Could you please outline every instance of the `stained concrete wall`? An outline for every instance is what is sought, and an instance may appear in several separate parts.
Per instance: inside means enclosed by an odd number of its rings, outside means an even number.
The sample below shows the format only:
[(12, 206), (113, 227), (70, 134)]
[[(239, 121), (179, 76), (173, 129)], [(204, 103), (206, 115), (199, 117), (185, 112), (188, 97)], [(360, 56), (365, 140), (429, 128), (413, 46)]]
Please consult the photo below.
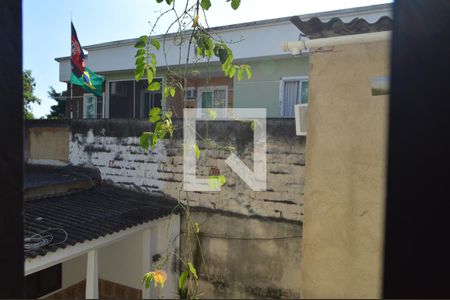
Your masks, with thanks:
[[(197, 171), (198, 176), (208, 176), (211, 168), (218, 168), (228, 179), (221, 192), (183, 192), (183, 156), (182, 133), (177, 131), (173, 139), (159, 143), (155, 150), (146, 151), (140, 147), (138, 137), (142, 132), (151, 130), (149, 122), (136, 120), (112, 120), (72, 121), (68, 126), (70, 132), (69, 147), (69, 163), (76, 165), (94, 166), (100, 170), (102, 178), (124, 187), (150, 193), (164, 194), (185, 201), (189, 197), (190, 203), (195, 209), (192, 216), (200, 225), (201, 242), (210, 280), (199, 259), (198, 251), (194, 262), (201, 278), (201, 291), (205, 293), (204, 298), (298, 298), (300, 294), (300, 258), (303, 212), (303, 194), (306, 138), (295, 136), (294, 119), (268, 119), (267, 124), (267, 190), (263, 192), (253, 192), (224, 162), (231, 152), (225, 149), (232, 146), (236, 154), (252, 169), (253, 133), (250, 124), (239, 122), (211, 122), (208, 128), (209, 136), (217, 142), (218, 148), (210, 148), (198, 140), (201, 153)], [(127, 251), (128, 245), (109, 246), (107, 255), (99, 253), (101, 278), (117, 282), (119, 277), (104, 277), (103, 269), (116, 276), (121, 267), (110, 270), (106, 264), (119, 258), (121, 253), (138, 253), (143, 244), (136, 240), (136, 250)], [(63, 272), (68, 271), (77, 263), (85, 264), (85, 257), (63, 265)], [(197, 122), (197, 130), (203, 137), (207, 128), (205, 122)], [(78, 278), (84, 278), (84, 274), (73, 274), (66, 279), (72, 283)], [(181, 251), (184, 255), (186, 238), (182, 233)], [(137, 289), (131, 281), (119, 281)], [(181, 120), (175, 124), (182, 127)], [(102, 258), (107, 256), (107, 260), (102, 263)], [(139, 266), (136, 260), (132, 265)]]
[[(294, 222), (245, 216), (209, 210), (198, 210), (191, 213), (192, 221), (200, 223), (199, 242), (201, 246), (201, 252), (196, 240), (191, 241), (195, 248), (194, 255), (194, 263), (197, 267), (200, 280), (199, 290), (203, 293), (202, 298), (207, 299), (252, 299), (275, 298), (289, 298), (298, 299), (300, 295), (300, 278), (301, 240), (302, 227), (300, 222)], [(186, 219), (182, 219), (182, 237), (181, 254), (186, 257), (186, 246), (187, 238), (185, 233)]]
[[(203, 207), (238, 213), (244, 215), (254, 215), (298, 221), (303, 220), (303, 197), (305, 154), (305, 137), (296, 137), (294, 119), (268, 119), (267, 124), (267, 190), (262, 192), (254, 192), (224, 163), (230, 154), (229, 148), (233, 147), (236, 154), (252, 169), (253, 133), (249, 124), (238, 122), (209, 122), (208, 136), (217, 143), (218, 148), (209, 148), (199, 139), (198, 143), (201, 150), (201, 155), (198, 163), (197, 176), (208, 176), (212, 168), (217, 168), (227, 177), (227, 181), (220, 192), (184, 192), (183, 187), (183, 139), (181, 130), (177, 131), (173, 139), (159, 143), (154, 150), (146, 151), (139, 144), (139, 135), (145, 131), (151, 131), (150, 125), (147, 121), (133, 120), (107, 120), (75, 121), (71, 123), (71, 136), (69, 144), (69, 162), (75, 165), (93, 166), (99, 169), (104, 180), (110, 180), (121, 186), (146, 192), (164, 194), (185, 202), (188, 196), (193, 207)], [(205, 123), (197, 122), (198, 132), (204, 136), (206, 131)], [(182, 127), (182, 121), (180, 120), (175, 126)]]
[(305, 195), (305, 212), (301, 277), (302, 297), (307, 298), (380, 298), (383, 240), (383, 224), (386, 157), (387, 96), (371, 96), (371, 77), (388, 75), (388, 43), (382, 42), (365, 44), (341, 46), (310, 52), (310, 101), (308, 111), (308, 134)]
[[(27, 123), (25, 136), (26, 140), (25, 143), (26, 147), (25, 151), (25, 161), (31, 160), (30, 161), (46, 163), (50, 161), (57, 163), (67, 163), (69, 155), (69, 131), (64, 122), (44, 123), (34, 121)], [(45, 124), (52, 124), (49, 126), (45, 126)]]

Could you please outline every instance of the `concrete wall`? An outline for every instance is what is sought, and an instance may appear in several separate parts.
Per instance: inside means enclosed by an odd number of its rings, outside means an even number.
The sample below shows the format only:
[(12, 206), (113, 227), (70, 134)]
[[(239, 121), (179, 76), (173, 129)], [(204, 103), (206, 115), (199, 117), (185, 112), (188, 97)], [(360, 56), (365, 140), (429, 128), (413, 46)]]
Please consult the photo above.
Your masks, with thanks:
[[(202, 247), (201, 253), (197, 246), (194, 257), (194, 263), (197, 267), (200, 279), (200, 290), (204, 299), (252, 299), (275, 298), (291, 298), (298, 299), (300, 295), (300, 277), (301, 237), (302, 227), (300, 222), (289, 222), (264, 218), (246, 217), (241, 215), (212, 211), (200, 211), (192, 212), (191, 218), (200, 224), (199, 240)], [(182, 221), (182, 255), (186, 257), (186, 250), (185, 219)], [(206, 264), (202, 263), (202, 254)], [(196, 241), (192, 241), (195, 246)]]
[[(158, 144), (155, 150), (146, 151), (140, 147), (138, 137), (142, 132), (151, 130), (148, 122), (135, 120), (105, 120), (72, 122), (69, 146), (69, 162), (75, 165), (89, 165), (99, 168), (103, 180), (110, 180), (119, 185), (151, 193), (162, 193), (185, 202), (188, 196), (192, 206), (204, 207), (248, 215), (254, 215), (299, 221), (303, 220), (303, 197), (305, 146), (305, 137), (296, 137), (294, 119), (269, 119), (267, 123), (267, 190), (263, 192), (253, 192), (225, 163), (230, 154), (229, 147), (233, 147), (238, 156), (252, 169), (253, 133), (249, 124), (237, 122), (210, 122), (208, 134), (217, 144), (219, 148), (207, 148), (202, 142), (198, 141), (201, 153), (197, 171), (198, 176), (208, 176), (212, 168), (218, 168), (227, 178), (227, 182), (220, 192), (183, 192), (183, 150), (181, 130), (177, 132), (173, 139)], [(198, 122), (198, 130), (204, 136), (206, 124)], [(181, 120), (176, 126), (182, 126)]]
[(388, 75), (388, 42), (366, 44), (341, 46), (319, 51), (312, 51), (310, 58), (310, 101), (308, 111), (308, 134), (305, 195), (305, 216), (303, 236), (302, 276), (301, 280), (302, 296), (306, 298), (377, 298), (381, 296), (384, 198), (386, 165), (385, 161), (387, 116), (387, 96), (371, 96), (371, 77)]
[(308, 57), (291, 57), (280, 59), (261, 60), (249, 62), (252, 68), (253, 75), (253, 79), (238, 81), (235, 77), (234, 84), (235, 100), (234, 107), (239, 108), (267, 108), (267, 117), (280, 117), (279, 92), (280, 94), (280, 78), (285, 77), (308, 76), (309, 72)]
[[(178, 130), (172, 140), (159, 143), (154, 151), (145, 151), (139, 146), (138, 137), (143, 131), (150, 131), (150, 125), (147, 121), (124, 120), (71, 121), (66, 128), (70, 132), (68, 160), (71, 164), (93, 166), (99, 169), (104, 180), (109, 180), (124, 187), (151, 193), (162, 193), (184, 201), (189, 197), (191, 205), (197, 209), (193, 214), (193, 219), (200, 223), (202, 248), (210, 276), (210, 281), (206, 282), (207, 276), (197, 253), (195, 261), (201, 280), (201, 289), (208, 298), (253, 298), (270, 297), (299, 298), (300, 255), (303, 212), (303, 192), (305, 160), (305, 137), (296, 137), (294, 119), (269, 119), (267, 123), (267, 192), (253, 192), (223, 161), (231, 154), (223, 147), (235, 147), (234, 152), (252, 169), (253, 133), (248, 123), (236, 122), (212, 122), (208, 128), (209, 136), (219, 144), (219, 148), (209, 148), (198, 140), (201, 153), (198, 168), (198, 176), (208, 176), (211, 167), (218, 168), (228, 179), (221, 192), (200, 193), (196, 192), (185, 193), (182, 188), (183, 166), (182, 134)], [(134, 288), (139, 288), (145, 265), (151, 266), (142, 260), (143, 243), (139, 236), (135, 236), (102, 249), (99, 253), (99, 277)], [(86, 256), (63, 263), (63, 287), (68, 287), (85, 279)], [(166, 249), (167, 243), (161, 237), (167, 236), (167, 231), (160, 227), (157, 232), (151, 232), (150, 253), (160, 253)], [(206, 124), (198, 121), (197, 129), (201, 136), (205, 134)], [(51, 121), (39, 121), (39, 126), (50, 126)], [(182, 243), (186, 243), (186, 237), (182, 234)], [(177, 121), (176, 126), (182, 126), (181, 121)], [(181, 251), (185, 250), (182, 244)]]
[(57, 124), (57, 126), (43, 127), (40, 126), (32, 127), (27, 126), (25, 135), (26, 139), (25, 144), (27, 148), (25, 150), (25, 160), (32, 160), (30, 161), (45, 163), (49, 161), (52, 161), (56, 163), (68, 163), (69, 143), (69, 131), (67, 127)]

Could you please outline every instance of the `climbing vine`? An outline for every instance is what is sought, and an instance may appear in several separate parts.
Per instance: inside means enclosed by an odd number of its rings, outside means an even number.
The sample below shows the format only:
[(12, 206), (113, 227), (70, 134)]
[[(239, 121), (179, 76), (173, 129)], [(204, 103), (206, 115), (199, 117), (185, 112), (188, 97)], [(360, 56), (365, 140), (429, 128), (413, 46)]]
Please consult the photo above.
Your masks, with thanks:
[[(148, 91), (158, 91), (162, 89), (163, 101), (170, 97), (174, 98), (177, 93), (184, 95), (185, 83), (192, 65), (199, 62), (205, 62), (208, 66), (213, 58), (217, 60), (224, 75), (229, 78), (237, 77), (238, 81), (252, 78), (253, 74), (250, 66), (245, 64), (235, 64), (233, 53), (229, 45), (220, 35), (209, 28), (206, 15), (212, 5), (211, 0), (197, 0), (192, 3), (188, 0), (181, 0), (184, 8), (180, 11), (175, 8), (175, 0), (156, 0), (157, 3), (165, 7), (155, 21), (149, 34), (139, 37), (136, 43), (135, 68), (134, 78), (137, 82), (146, 77)], [(199, 284), (199, 275), (193, 263), (194, 242), (202, 253), (199, 236), (200, 225), (191, 218), (188, 193), (185, 205), (179, 201), (177, 208), (181, 209), (185, 218), (186, 246), (187, 258), (182, 258), (172, 251), (168, 251), (164, 257), (156, 264), (155, 270), (144, 275), (143, 282), (148, 289), (152, 280), (156, 287), (159, 283), (163, 288), (167, 275), (164, 270), (170, 257), (174, 256), (181, 262), (182, 268), (178, 282), (178, 292), (181, 299), (198, 299), (201, 294), (198, 290)], [(172, 137), (175, 130), (181, 129), (175, 127), (172, 121), (172, 113), (157, 107), (150, 109), (149, 120), (152, 124), (152, 131), (143, 132), (140, 137), (140, 145), (146, 150), (155, 148), (159, 141)], [(169, 32), (176, 28), (174, 40), (180, 53), (177, 67), (167, 65), (166, 40)], [(162, 51), (164, 56), (167, 74), (167, 78), (163, 88), (160, 82), (155, 80), (157, 72), (157, 51)], [(159, 39), (151, 37), (161, 18), (170, 15), (174, 16), (164, 35)], [(226, 183), (226, 177), (217, 172), (208, 177), (208, 184), (214, 189)], [(226, 0), (234, 11), (242, 4), (240, 0)], [(194, 147), (196, 158), (200, 158), (200, 148), (196, 145), (184, 145), (184, 147)], [(217, 112), (211, 109), (208, 113), (212, 120), (217, 118)], [(207, 278), (209, 277), (203, 255), (201, 255)], [(186, 60), (182, 61), (181, 51), (186, 51)], [(210, 145), (216, 145), (207, 137), (204, 141)]]

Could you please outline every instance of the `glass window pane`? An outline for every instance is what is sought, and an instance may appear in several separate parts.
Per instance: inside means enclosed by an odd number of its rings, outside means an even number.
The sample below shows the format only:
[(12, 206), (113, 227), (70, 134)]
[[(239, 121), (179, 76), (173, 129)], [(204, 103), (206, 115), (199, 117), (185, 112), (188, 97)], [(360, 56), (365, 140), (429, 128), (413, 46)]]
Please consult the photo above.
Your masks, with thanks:
[(213, 107), (212, 102), (213, 98), (212, 97), (212, 92), (206, 91), (207, 92), (202, 92), (202, 108), (211, 108)]
[(308, 103), (308, 81), (302, 81), (301, 84), (301, 103), (304, 104)]
[(134, 94), (133, 89), (134, 83), (132, 79), (128, 81), (115, 81), (109, 83), (109, 104), (110, 118), (133, 118), (134, 112), (133, 113), (134, 105)]

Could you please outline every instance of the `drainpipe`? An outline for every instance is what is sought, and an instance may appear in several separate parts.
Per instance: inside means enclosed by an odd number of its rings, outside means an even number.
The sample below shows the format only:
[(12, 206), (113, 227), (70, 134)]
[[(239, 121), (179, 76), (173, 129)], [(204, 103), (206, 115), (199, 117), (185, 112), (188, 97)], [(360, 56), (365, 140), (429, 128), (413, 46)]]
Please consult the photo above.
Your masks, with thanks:
[(326, 47), (349, 44), (366, 43), (382, 41), (391, 40), (391, 31), (384, 31), (371, 33), (349, 35), (333, 37), (315, 39), (309, 40), (304, 40), (285, 42), (282, 46), (283, 52), (290, 52), (294, 55), (300, 55), (302, 51), (307, 49), (314, 48)]

